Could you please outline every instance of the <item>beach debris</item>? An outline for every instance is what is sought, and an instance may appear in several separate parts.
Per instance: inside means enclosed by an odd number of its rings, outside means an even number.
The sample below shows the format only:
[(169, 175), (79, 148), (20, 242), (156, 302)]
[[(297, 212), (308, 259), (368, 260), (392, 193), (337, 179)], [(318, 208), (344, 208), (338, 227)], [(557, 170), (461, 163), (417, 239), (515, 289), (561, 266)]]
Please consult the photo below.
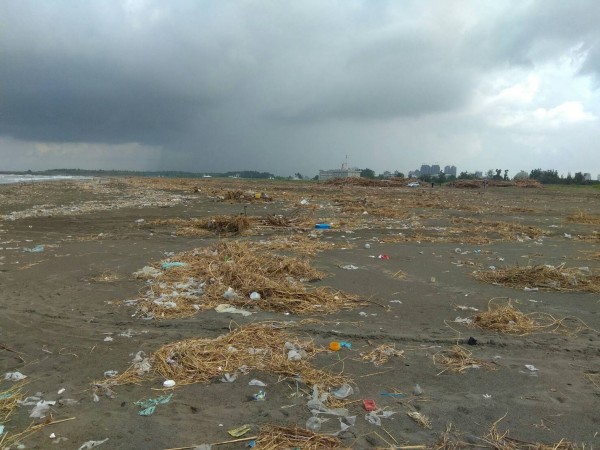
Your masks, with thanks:
[(374, 400), (370, 399), (364, 399), (362, 403), (363, 403), (363, 406), (366, 411), (375, 411), (378, 409), (376, 405)]
[(408, 416), (424, 428), (431, 429), (431, 422), (429, 418), (423, 414), (419, 412), (415, 411), (410, 411), (406, 413)]
[(219, 313), (225, 313), (240, 314), (243, 316), (249, 316), (253, 313), (252, 312), (245, 310), (236, 308), (233, 306), (229, 304), (220, 304), (215, 307), (215, 311)]
[(390, 260), (390, 256), (386, 254), (380, 254), (379, 256), (378, 254), (378, 259), (386, 260)]
[(162, 275), (163, 271), (162, 273), (160, 270), (150, 266), (144, 266), (143, 268), (133, 273), (134, 278), (156, 278)]
[(50, 401), (40, 400), (30, 412), (30, 416), (28, 417), (35, 418), (40, 418), (38, 419), (44, 418), (49, 411), (51, 406), (53, 406), (57, 403), (54, 401)]
[(228, 430), (228, 434), (229, 434), (233, 437), (237, 438), (242, 436), (246, 434), (251, 430), (251, 427), (248, 423), (237, 428), (232, 429)]
[(321, 418), (314, 416), (312, 416), (306, 420), (306, 429), (307, 429), (313, 432), (318, 432), (321, 428), (322, 423), (323, 423), (329, 420), (330, 419), (325, 418)]
[[(117, 377), (109, 380), (112, 385), (140, 382), (146, 378), (150, 379), (158, 375), (163, 379), (171, 379), (180, 384), (207, 383), (224, 377), (223, 364), (226, 360), (229, 373), (236, 372), (245, 373), (257, 369), (291, 378), (299, 376), (306, 385), (320, 384), (327, 388), (348, 383), (349, 379), (341, 374), (336, 374), (315, 368), (310, 361), (316, 354), (326, 351), (323, 347), (315, 347), (311, 340), (303, 341), (286, 330), (285, 325), (268, 322), (245, 325), (213, 339), (201, 338), (187, 339), (164, 345), (151, 355), (153, 372), (147, 378), (144, 373), (139, 373), (133, 365)], [(307, 355), (299, 361), (290, 361), (285, 350), (285, 342), (296, 344)], [(286, 327), (295, 326), (291, 324)]]
[(338, 351), (341, 349), (341, 345), (340, 342), (336, 341), (331, 341), (329, 344), (329, 349), (332, 351)]
[(156, 407), (161, 404), (165, 404), (169, 402), (174, 394), (170, 394), (166, 396), (160, 396), (154, 399), (151, 398), (144, 401), (138, 401), (133, 403), (143, 409), (138, 412), (138, 415), (143, 416), (148, 416), (152, 415), (155, 411)]
[(413, 395), (418, 396), (422, 395), (423, 394), (423, 390), (420, 386), (419, 384), (416, 384), (413, 389)]
[(260, 300), (261, 298), (261, 297), (260, 293), (254, 291), (250, 293), (249, 298), (254, 301)]
[(4, 378), (4, 380), (9, 381), (20, 381), (28, 377), (18, 371), (14, 371), (16, 372), (9, 372), (5, 373)]
[(275, 425), (267, 425), (262, 427), (256, 441), (256, 448), (265, 449), (292, 449), (315, 450), (327, 449), (328, 450), (342, 450), (347, 448), (342, 443), (337, 437), (325, 434), (318, 434), (310, 430), (296, 427), (286, 427)]
[(110, 378), (111, 377), (116, 377), (118, 375), (118, 371), (114, 370), (107, 370), (109, 371), (105, 371), (103, 375), (106, 377)]
[(231, 373), (226, 373), (221, 377), (220, 381), (223, 382), (231, 383), (237, 380), (238, 375), (237, 373), (229, 374)]
[(527, 364), (524, 366), (531, 372), (536, 372), (540, 370), (533, 365)]
[(483, 368), (489, 370), (495, 370), (495, 366), (492, 364), (472, 357), (472, 353), (459, 345), (455, 345), (449, 350), (436, 353), (433, 357), (434, 364), (440, 364), (446, 366), (446, 368), (436, 375), (439, 375), (449, 370), (458, 373), (463, 373), (469, 369), (478, 369)]
[(382, 418), (386, 419), (392, 416), (396, 412), (388, 410), (377, 409), (369, 412), (365, 415), (365, 420), (371, 424), (378, 426), (381, 426), (381, 420)]
[(5, 428), (3, 424), (0, 424), (0, 437), (4, 432), (4, 428)]
[(79, 447), (78, 450), (90, 450), (96, 447), (101, 445), (109, 440), (109, 438), (107, 438), (103, 440), (96, 440), (98, 441), (91, 440), (86, 442)]
[(347, 265), (344, 265), (339, 267), (345, 270), (357, 270), (360, 268), (351, 264)]
[(138, 351), (135, 355), (132, 361), (133, 368), (138, 375), (143, 375), (151, 371), (152, 365), (150, 360), (143, 351)]
[(538, 288), (541, 290), (549, 290), (565, 292), (583, 292), (600, 293), (600, 275), (591, 274), (586, 271), (582, 271), (577, 268), (566, 268), (564, 263), (557, 266), (546, 265), (530, 266), (523, 267), (519, 266), (509, 266), (491, 271), (477, 271), (472, 274), (477, 279), (484, 282), (516, 288)]
[(318, 223), (313, 227), (316, 229), (330, 229), (332, 228), (331, 224), (323, 223)]
[(469, 339), (467, 341), (467, 345), (471, 345), (472, 346), (477, 345), (477, 340), (475, 338), (471, 337), (469, 337)]
[(186, 263), (178, 261), (173, 261), (169, 262), (165, 262), (161, 264), (161, 267), (163, 270), (167, 270), (173, 268), (177, 268), (186, 267), (187, 265)]
[(344, 408), (328, 408), (325, 404), (328, 400), (329, 393), (325, 392), (319, 395), (319, 390), (316, 384), (313, 387), (313, 391), (311, 397), (307, 403), (307, 405), (312, 414), (315, 416), (319, 414), (327, 414), (331, 415), (344, 417), (348, 416), (348, 409)]
[(163, 386), (167, 388), (171, 388), (175, 386), (176, 384), (177, 383), (173, 380), (166, 380), (163, 382)]
[(348, 397), (354, 393), (353, 387), (348, 384), (345, 384), (333, 391), (331, 393), (332, 396), (337, 399), (344, 399)]
[(268, 385), (263, 382), (257, 379), (252, 379), (248, 384), (248, 385), (253, 386), (265, 387)]
[(253, 400), (258, 401), (265, 401), (266, 399), (266, 391), (262, 390), (261, 390), (257, 393), (252, 395)]
[(40, 253), (44, 251), (45, 250), (45, 246), (43, 245), (38, 245), (32, 248), (28, 248), (24, 247), (23, 250), (24, 252), (35, 253)]
[(398, 350), (395, 348), (395, 344), (390, 345), (388, 344), (382, 344), (371, 351), (367, 353), (361, 353), (361, 357), (363, 361), (372, 362), (375, 366), (379, 366), (385, 363), (392, 357), (404, 357), (404, 350)]

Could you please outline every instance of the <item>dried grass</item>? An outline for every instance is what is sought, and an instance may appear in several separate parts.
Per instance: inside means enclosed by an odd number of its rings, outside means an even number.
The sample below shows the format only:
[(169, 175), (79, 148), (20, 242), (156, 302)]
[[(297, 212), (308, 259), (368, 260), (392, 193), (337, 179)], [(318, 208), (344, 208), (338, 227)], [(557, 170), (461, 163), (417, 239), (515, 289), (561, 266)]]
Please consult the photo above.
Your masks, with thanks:
[(311, 450), (340, 450), (347, 449), (337, 437), (323, 434), (318, 434), (308, 430), (296, 427), (286, 427), (275, 425), (269, 425), (262, 427), (256, 441), (255, 449), (260, 450), (275, 450), (288, 449)]
[[(241, 371), (257, 370), (277, 374), (284, 377), (294, 378), (298, 377), (308, 385), (319, 385), (330, 388), (352, 382), (349, 378), (341, 374), (331, 373), (314, 367), (309, 361), (317, 354), (328, 351), (322, 347), (316, 347), (311, 340), (303, 340), (272, 324), (253, 324), (242, 326), (231, 332), (213, 339), (205, 338), (184, 340), (164, 345), (151, 355), (152, 372), (148, 377), (159, 376), (174, 380), (180, 385), (199, 383), (208, 383), (228, 373), (232, 374)], [(98, 384), (120, 385), (142, 381), (146, 376), (140, 375), (136, 366), (132, 365), (122, 374)], [(289, 361), (285, 345), (288, 342), (305, 352), (300, 361)]]
[(367, 353), (363, 354), (361, 352), (361, 358), (363, 361), (370, 362), (374, 363), (375, 366), (379, 366), (385, 363), (392, 357), (399, 357), (404, 358), (404, 350), (398, 350), (395, 348), (395, 344), (390, 345), (386, 344), (382, 344), (377, 347), (371, 351)]
[(568, 317), (561, 319), (556, 319), (551, 314), (535, 312), (535, 313), (525, 314), (513, 306), (510, 299), (504, 304), (499, 304), (495, 303), (496, 297), (488, 302), (488, 310), (484, 312), (478, 313), (470, 317), (472, 326), (483, 329), (508, 334), (512, 334), (522, 336), (534, 333), (557, 333), (571, 335), (575, 335), (584, 330), (590, 329), (584, 322), (577, 318)]
[[(329, 313), (342, 309), (351, 309), (361, 305), (355, 296), (332, 290), (325, 287), (309, 288), (303, 283), (322, 279), (325, 275), (310, 266), (309, 261), (290, 257), (286, 257), (264, 251), (260, 244), (248, 242), (221, 242), (211, 248), (187, 252), (174, 256), (173, 260), (185, 263), (186, 267), (177, 267), (166, 270), (154, 280), (147, 295), (139, 299), (139, 311), (145, 315), (160, 319), (187, 317), (193, 315), (200, 309), (209, 309), (223, 303), (227, 303), (237, 307), (258, 307), (263, 310), (301, 314), (316, 313)], [(187, 282), (191, 279), (205, 281), (203, 296), (173, 294), (177, 289), (178, 284)], [(223, 294), (230, 287), (236, 292), (235, 297), (224, 299)], [(175, 303), (176, 307), (166, 307), (156, 300), (160, 298)], [(262, 296), (260, 301), (251, 301), (248, 296), (253, 292), (257, 292)]]
[(205, 219), (200, 219), (196, 218), (188, 219), (159, 219), (148, 222), (149, 226), (176, 226), (176, 235), (189, 237), (196, 236), (206, 236), (212, 234), (209, 232), (215, 232), (218, 234), (238, 234), (249, 229), (252, 224), (252, 219), (244, 215), (237, 215), (231, 216), (223, 215), (219, 215)]
[(478, 271), (474, 273), (474, 277), (479, 280), (488, 283), (495, 284), (517, 288), (538, 288), (544, 290), (550, 290), (566, 292), (587, 292), (596, 293), (600, 292), (600, 276), (584, 272), (575, 268), (565, 268), (563, 263), (559, 266), (528, 266), (524, 267), (518, 266), (510, 266), (488, 271)]
[(572, 223), (585, 224), (596, 225), (600, 225), (600, 216), (596, 215), (593, 215), (586, 211), (578, 210), (578, 212), (572, 214), (566, 217), (566, 221)]
[(459, 345), (455, 345), (449, 350), (436, 353), (433, 357), (434, 364), (439, 364), (447, 367), (436, 375), (439, 375), (449, 370), (458, 373), (462, 373), (471, 368), (482, 368), (488, 370), (495, 370), (495, 366), (491, 363), (486, 362), (472, 357), (472, 353)]
[(411, 411), (406, 414), (413, 420), (417, 423), (424, 428), (428, 429), (432, 428), (430, 419), (428, 417), (421, 413), (416, 411)]
[(7, 421), (10, 416), (18, 406), (18, 402), (23, 399), (22, 389), (25, 383), (18, 383), (7, 389), (3, 391), (0, 391), (0, 423)]

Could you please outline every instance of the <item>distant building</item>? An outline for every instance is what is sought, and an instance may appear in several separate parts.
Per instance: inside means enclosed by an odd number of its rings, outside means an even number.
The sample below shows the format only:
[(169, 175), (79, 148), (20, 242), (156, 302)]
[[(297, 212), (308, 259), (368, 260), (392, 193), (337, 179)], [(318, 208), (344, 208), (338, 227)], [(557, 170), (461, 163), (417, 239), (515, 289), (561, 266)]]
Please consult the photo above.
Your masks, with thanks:
[(585, 173), (583, 174), (584, 176), (584, 180), (589, 181), (591, 181), (591, 174), (589, 173)]
[(598, 174), (597, 179), (599, 182), (600, 180), (600, 174)]
[(319, 170), (319, 174), (318, 179), (321, 181), (329, 180), (337, 178), (359, 178), (361, 171), (358, 169), (349, 169), (346, 164), (343, 164), (341, 169), (323, 170)]
[(457, 174), (457, 170), (456, 166), (448, 166), (448, 165), (444, 167), (444, 174), (450, 176), (456, 176)]
[(436, 176), (440, 174), (441, 170), (439, 165), (432, 165), (431, 168), (431, 175), (435, 175)]
[(483, 172), (481, 171), (476, 171), (474, 174), (476, 178), (483, 178)]
[(420, 169), (420, 174), (423, 175), (431, 175), (431, 166), (426, 164), (423, 164)]

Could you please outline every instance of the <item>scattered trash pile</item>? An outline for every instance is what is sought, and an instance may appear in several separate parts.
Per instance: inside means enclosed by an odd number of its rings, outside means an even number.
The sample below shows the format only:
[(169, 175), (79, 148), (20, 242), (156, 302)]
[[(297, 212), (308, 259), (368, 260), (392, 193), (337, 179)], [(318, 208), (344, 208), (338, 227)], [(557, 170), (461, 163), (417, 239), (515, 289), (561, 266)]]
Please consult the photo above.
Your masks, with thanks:
[(134, 274), (136, 278), (147, 279), (148, 289), (142, 298), (126, 301), (126, 304), (137, 305), (137, 313), (143, 317), (161, 319), (188, 317), (201, 310), (226, 306), (292, 313), (328, 313), (341, 309), (351, 309), (360, 305), (356, 296), (334, 291), (326, 287), (308, 288), (304, 283), (322, 279), (325, 275), (311, 267), (308, 261), (267, 252), (257, 242), (219, 242), (215, 247), (181, 253), (162, 263), (161, 269), (147, 266)]
[(207, 383), (220, 379), (224, 382), (233, 382), (240, 376), (252, 370), (258, 370), (278, 374), (312, 386), (317, 384), (326, 388), (333, 388), (348, 384), (350, 380), (344, 375), (332, 373), (315, 368), (309, 361), (317, 354), (328, 350), (324, 348), (318, 348), (309, 340), (302, 340), (283, 329), (280, 325), (269, 323), (242, 326), (231, 332), (213, 339), (187, 339), (162, 346), (148, 358), (141, 357), (123, 373), (95, 385), (111, 386), (136, 382), (159, 376), (172, 380), (177, 384)]
[(589, 268), (566, 268), (562, 264), (558, 266), (545, 265), (520, 267), (521, 266), (509, 266), (502, 268), (497, 268), (487, 271), (477, 271), (472, 275), (477, 279), (484, 282), (506, 286), (514, 288), (520, 288), (528, 291), (540, 289), (567, 292), (583, 292), (600, 293), (600, 276), (592, 274)]
[(463, 232), (475, 235), (488, 236), (490, 243), (494, 240), (514, 241), (536, 240), (541, 238), (548, 234), (545, 230), (537, 227), (525, 225), (513, 222), (488, 221), (469, 218), (454, 218), (450, 221), (456, 225), (461, 226), (464, 230)]
[[(10, 388), (0, 392), (0, 428), (2, 427), (2, 423), (7, 421), (10, 416), (18, 406), (23, 397), (21, 390), (24, 384), (20, 383), (12, 386)], [(6, 374), (5, 377), (6, 380), (12, 380), (12, 377), (7, 377)], [(2, 435), (2, 431), (0, 431), (0, 435)]]
[(483, 368), (489, 370), (495, 370), (495, 366), (491, 363), (474, 358), (471, 352), (459, 345), (455, 345), (451, 349), (437, 353), (433, 357), (434, 364), (439, 364), (447, 367), (437, 374), (439, 375), (449, 370), (458, 373), (463, 373), (469, 369), (478, 369)]

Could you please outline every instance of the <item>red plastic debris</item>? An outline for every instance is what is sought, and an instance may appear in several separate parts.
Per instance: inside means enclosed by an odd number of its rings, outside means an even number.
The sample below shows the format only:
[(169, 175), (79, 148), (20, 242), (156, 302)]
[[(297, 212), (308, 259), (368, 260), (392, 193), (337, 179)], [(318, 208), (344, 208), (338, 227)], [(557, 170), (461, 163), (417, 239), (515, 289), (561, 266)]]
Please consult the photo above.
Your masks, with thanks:
[(378, 408), (377, 407), (374, 400), (370, 399), (364, 399), (363, 402), (364, 409), (367, 411), (374, 411)]
[(385, 254), (380, 254), (378, 257), (379, 259), (388, 260), (390, 259), (390, 256)]

